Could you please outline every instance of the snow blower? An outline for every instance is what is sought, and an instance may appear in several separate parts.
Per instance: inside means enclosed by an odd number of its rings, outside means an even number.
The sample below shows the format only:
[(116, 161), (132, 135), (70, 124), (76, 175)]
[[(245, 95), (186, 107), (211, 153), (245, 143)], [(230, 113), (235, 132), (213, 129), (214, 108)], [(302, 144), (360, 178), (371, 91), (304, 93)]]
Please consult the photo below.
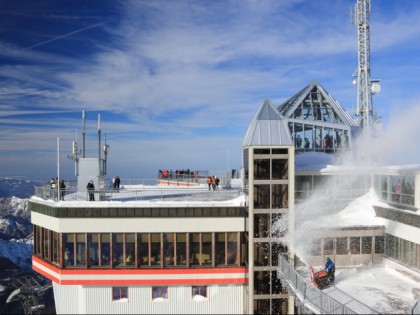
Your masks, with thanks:
[(325, 270), (322, 270), (315, 272), (312, 266), (309, 266), (309, 267), (311, 274), (311, 281), (313, 285), (321, 290), (329, 286), (334, 283), (334, 275), (333, 273), (329, 273)]

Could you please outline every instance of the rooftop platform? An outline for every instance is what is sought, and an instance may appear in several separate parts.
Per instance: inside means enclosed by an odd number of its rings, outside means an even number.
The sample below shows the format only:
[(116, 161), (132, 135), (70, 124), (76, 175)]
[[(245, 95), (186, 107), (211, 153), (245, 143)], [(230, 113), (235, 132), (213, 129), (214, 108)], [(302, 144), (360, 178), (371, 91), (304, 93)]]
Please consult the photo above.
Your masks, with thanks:
[(159, 186), (145, 186), (141, 187), (131, 186), (123, 186), (118, 190), (113, 189), (92, 191), (95, 197), (95, 201), (89, 201), (89, 194), (87, 190), (78, 190), (72, 187), (60, 192), (61, 199), (58, 191), (47, 186), (36, 187), (34, 196), (30, 200), (40, 203), (47, 204), (56, 207), (87, 207), (105, 207), (137, 205), (141, 204), (156, 205), (168, 205), (173, 204), (177, 206), (181, 204), (188, 205), (209, 205), (213, 204), (239, 206), (244, 205), (244, 199), (240, 188), (221, 188), (218, 190), (210, 190), (204, 187), (194, 187), (182, 188)]

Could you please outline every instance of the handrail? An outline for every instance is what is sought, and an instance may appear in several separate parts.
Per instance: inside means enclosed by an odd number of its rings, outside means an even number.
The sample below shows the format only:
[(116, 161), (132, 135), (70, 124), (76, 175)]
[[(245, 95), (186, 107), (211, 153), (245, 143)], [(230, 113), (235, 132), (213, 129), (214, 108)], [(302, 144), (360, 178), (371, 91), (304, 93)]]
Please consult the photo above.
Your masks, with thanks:
[[(322, 291), (310, 284), (300, 275), (296, 271), (289, 263), (284, 254), (279, 254), (278, 276), (286, 284), (289, 294), (292, 294), (297, 297), (296, 302), (300, 306), (304, 307), (316, 314), (378, 314), (378, 313), (361, 302), (348, 295), (344, 292), (334, 287), (334, 288), (325, 289)], [(339, 301), (333, 298), (328, 293), (341, 297)]]
[(93, 201), (118, 201), (122, 202), (135, 201), (227, 201), (239, 197), (241, 193), (241, 189), (227, 189), (211, 190), (201, 187), (179, 188), (175, 187), (167, 188), (162, 188), (158, 186), (143, 188), (133, 188), (127, 189), (123, 187), (119, 189), (94, 190), (88, 191), (87, 189), (79, 190), (75, 187), (70, 187), (60, 191), (60, 197), (57, 189), (52, 189), (48, 186), (42, 186), (40, 187), (35, 187), (35, 196), (44, 200), (63, 201), (86, 201), (90, 200), (89, 193), (93, 194)]

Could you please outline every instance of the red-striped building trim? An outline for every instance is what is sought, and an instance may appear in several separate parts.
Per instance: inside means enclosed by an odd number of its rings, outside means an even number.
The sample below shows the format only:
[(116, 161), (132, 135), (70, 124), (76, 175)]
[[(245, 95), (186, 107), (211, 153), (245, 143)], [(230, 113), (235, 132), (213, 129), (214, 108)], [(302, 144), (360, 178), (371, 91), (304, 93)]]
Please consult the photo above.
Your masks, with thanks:
[[(131, 269), (127, 270), (115, 269), (104, 270), (90, 269), (60, 269), (34, 256), (32, 258), (35, 263), (33, 269), (54, 282), (58, 284), (67, 285), (194, 285), (217, 284), (244, 284), (248, 283), (247, 272), (248, 268), (205, 268), (183, 269)], [(151, 276), (155, 275), (161, 279), (129, 279), (130, 274), (132, 276)], [(106, 276), (111, 276), (113, 275), (117, 278), (126, 275), (128, 278), (120, 279), (98, 279), (97, 277)], [(75, 277), (80, 276), (84, 279), (63, 279), (62, 276), (66, 278), (74, 276)], [(180, 275), (177, 279), (171, 278), (165, 279), (164, 275), (173, 276)], [(185, 278), (185, 276), (190, 276), (197, 275), (197, 278)], [(96, 277), (95, 279), (86, 279), (87, 276)], [(212, 277), (205, 278), (206, 274)], [(231, 275), (226, 277), (223, 275)]]

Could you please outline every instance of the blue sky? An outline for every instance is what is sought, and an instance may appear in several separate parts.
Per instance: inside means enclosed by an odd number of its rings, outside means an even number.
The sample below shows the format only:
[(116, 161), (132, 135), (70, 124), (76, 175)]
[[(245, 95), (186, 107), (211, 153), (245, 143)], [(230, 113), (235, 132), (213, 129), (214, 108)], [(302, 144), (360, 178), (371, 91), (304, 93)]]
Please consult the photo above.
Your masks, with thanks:
[[(124, 178), (153, 178), (159, 169), (193, 169), (217, 171), (241, 167), (241, 143), (249, 124), (266, 96), (277, 106), (314, 80), (318, 81), (352, 114), (356, 107), (356, 86), (351, 84), (357, 65), (357, 34), (355, 26), (350, 23), (350, 9), (356, 0), (169, 1), (80, 1), (79, 0), (0, 1), (0, 176), (25, 176), (40, 179), (56, 176), (57, 138), (60, 138), (60, 172), (62, 177), (74, 179), (74, 167), (67, 155), (71, 154), (71, 142), (77, 138), (81, 147), (82, 123), (82, 110), (86, 110), (87, 157), (95, 157), (97, 153), (97, 114), (101, 114), (102, 133), (110, 144), (108, 170), (109, 176), (119, 175)], [(371, 0), (371, 76), (381, 80), (382, 92), (374, 96), (374, 105), (386, 128), (398, 111), (418, 105), (420, 95), (420, 0)]]

